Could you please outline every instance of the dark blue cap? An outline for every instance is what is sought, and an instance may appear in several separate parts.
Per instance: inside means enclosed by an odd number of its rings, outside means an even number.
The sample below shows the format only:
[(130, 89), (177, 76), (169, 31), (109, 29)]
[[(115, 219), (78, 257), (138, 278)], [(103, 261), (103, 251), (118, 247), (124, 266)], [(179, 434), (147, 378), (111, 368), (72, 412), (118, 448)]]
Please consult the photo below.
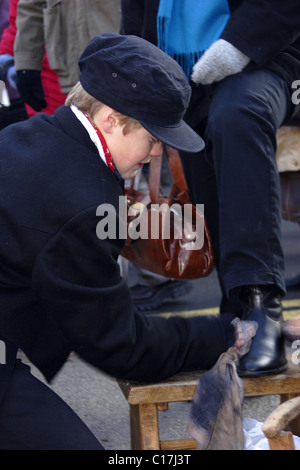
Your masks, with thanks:
[(136, 119), (149, 133), (162, 142), (176, 149), (191, 152), (198, 152), (204, 148), (204, 143), (200, 136), (187, 125), (183, 120), (191, 95), (191, 88), (182, 69), (177, 62), (151, 43), (139, 37), (114, 33), (107, 33), (95, 37), (89, 43), (79, 59), (80, 81), (83, 88), (92, 96), (118, 112)]

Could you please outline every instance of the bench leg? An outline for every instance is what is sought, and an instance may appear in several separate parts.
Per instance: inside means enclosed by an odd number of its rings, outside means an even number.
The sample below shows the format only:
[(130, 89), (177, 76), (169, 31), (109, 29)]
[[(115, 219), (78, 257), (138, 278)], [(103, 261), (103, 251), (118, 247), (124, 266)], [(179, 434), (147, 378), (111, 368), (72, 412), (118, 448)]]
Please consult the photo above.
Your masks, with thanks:
[[(300, 436), (300, 412), (299, 414), (294, 420), (290, 422), (290, 424), (288, 428), (292, 433), (293, 434), (297, 436)], [(280, 396), (281, 402), (283, 402), (290, 399), (295, 397), (300, 396), (299, 394), (284, 394)]]
[(159, 438), (158, 421), (157, 408), (155, 404), (142, 404), (140, 405), (130, 405), (130, 417), (131, 439), (131, 446), (132, 450), (160, 450)]
[(294, 444), (293, 437), (291, 432), (286, 432), (282, 434), (278, 434), (276, 437), (268, 439), (270, 450), (295, 450)]

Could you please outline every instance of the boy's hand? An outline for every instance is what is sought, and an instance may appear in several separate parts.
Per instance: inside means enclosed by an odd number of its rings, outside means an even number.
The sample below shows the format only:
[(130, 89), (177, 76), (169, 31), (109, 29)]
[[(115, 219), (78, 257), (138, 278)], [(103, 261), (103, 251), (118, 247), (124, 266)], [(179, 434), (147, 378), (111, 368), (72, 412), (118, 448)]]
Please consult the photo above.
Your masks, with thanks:
[(258, 327), (258, 323), (254, 321), (242, 321), (238, 318), (235, 318), (231, 323), (234, 328), (235, 332), (235, 342), (234, 346), (237, 350), (238, 357), (241, 357), (249, 352), (252, 343), (252, 339), (256, 334)]
[(250, 62), (250, 58), (244, 54), (228, 42), (222, 39), (220, 39), (212, 44), (194, 66), (191, 78), (195, 83), (200, 83), (204, 85), (210, 84), (216, 81), (220, 81), (226, 77), (235, 74), (239, 72)]

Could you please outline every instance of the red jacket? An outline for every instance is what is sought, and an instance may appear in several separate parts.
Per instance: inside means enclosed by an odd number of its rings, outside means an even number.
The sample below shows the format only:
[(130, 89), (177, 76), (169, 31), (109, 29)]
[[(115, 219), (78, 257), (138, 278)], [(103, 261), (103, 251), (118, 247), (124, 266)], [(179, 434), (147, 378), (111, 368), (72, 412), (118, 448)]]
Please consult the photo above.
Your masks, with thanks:
[[(50, 68), (46, 52), (45, 52), (41, 76), (45, 97), (47, 104), (46, 108), (41, 111), (51, 115), (52, 115), (56, 109), (64, 103), (66, 96), (61, 90), (57, 74)], [(18, 0), (10, 0), (9, 25), (4, 31), (0, 44), (0, 54), (7, 54), (14, 55), (14, 40), (17, 32), (16, 23), (17, 10)], [(29, 118), (38, 113), (32, 109), (29, 105), (25, 104)]]

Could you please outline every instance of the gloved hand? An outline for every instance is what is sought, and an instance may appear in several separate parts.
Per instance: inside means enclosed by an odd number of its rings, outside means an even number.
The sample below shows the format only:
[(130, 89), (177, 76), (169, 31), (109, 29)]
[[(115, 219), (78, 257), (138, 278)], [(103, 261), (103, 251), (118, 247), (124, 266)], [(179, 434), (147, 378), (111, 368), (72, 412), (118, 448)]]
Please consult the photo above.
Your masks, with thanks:
[(222, 39), (219, 39), (210, 46), (194, 66), (191, 78), (195, 83), (200, 83), (204, 85), (210, 84), (216, 81), (220, 81), (226, 77), (240, 72), (249, 63), (251, 59), (228, 42)]
[(237, 353), (238, 357), (241, 357), (249, 352), (252, 343), (252, 339), (256, 334), (258, 327), (258, 323), (255, 321), (241, 321), (237, 316), (231, 323), (234, 329), (235, 341), (234, 347), (238, 348), (237, 349)]
[(34, 70), (22, 70), (17, 72), (16, 82), (18, 90), (24, 102), (30, 106), (36, 111), (40, 111), (46, 107), (46, 102), (41, 80), (41, 72)]
[(0, 80), (5, 81), (7, 74), (8, 69), (14, 64), (14, 59), (11, 55), (7, 54), (1, 54), (0, 57)]

